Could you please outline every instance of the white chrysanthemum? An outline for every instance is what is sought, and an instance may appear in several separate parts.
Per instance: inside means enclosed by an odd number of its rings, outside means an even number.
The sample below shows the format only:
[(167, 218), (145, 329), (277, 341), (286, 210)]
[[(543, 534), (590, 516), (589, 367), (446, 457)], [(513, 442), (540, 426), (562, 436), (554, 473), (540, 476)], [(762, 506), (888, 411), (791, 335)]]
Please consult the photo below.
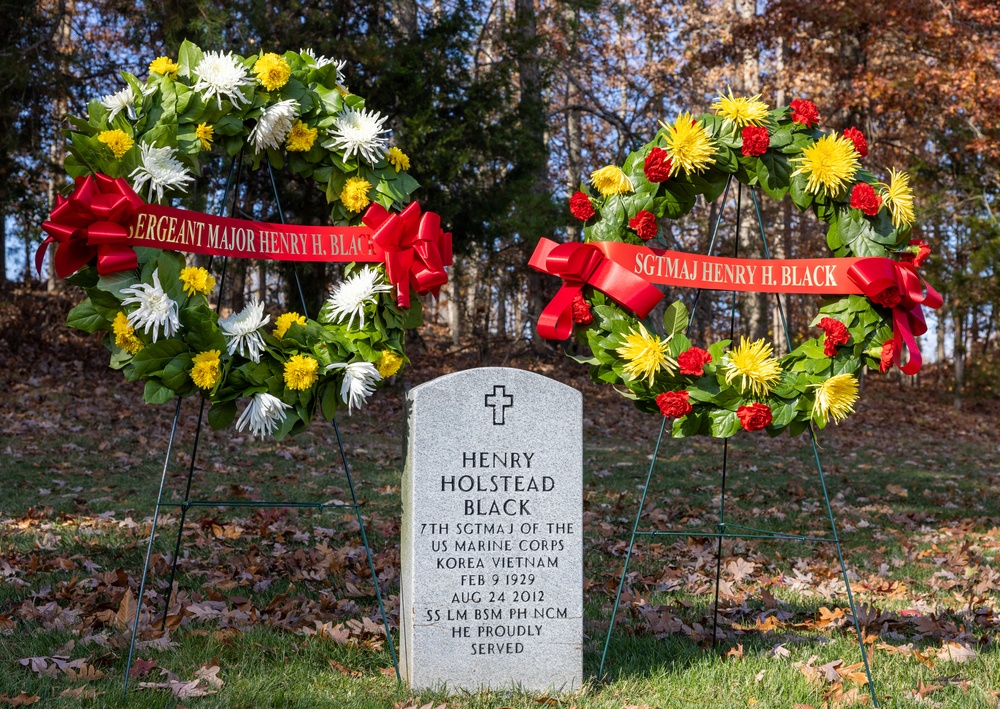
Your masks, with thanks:
[(134, 107), (135, 97), (130, 85), (118, 92), (102, 97), (99, 102), (110, 111), (107, 121), (110, 124), (118, 114), (124, 110), (129, 119), (135, 119)]
[(234, 105), (251, 102), (240, 90), (240, 86), (253, 84), (254, 80), (248, 74), (246, 69), (231, 52), (224, 55), (220, 52), (207, 52), (193, 71), (197, 79), (192, 87), (195, 91), (203, 92), (206, 101), (215, 95), (220, 110), (223, 97), (228, 98)]
[(238, 419), (236, 426), (237, 431), (241, 431), (249, 426), (250, 433), (256, 437), (263, 437), (274, 433), (281, 425), (286, 418), (285, 409), (292, 408), (276, 397), (267, 393), (256, 393)]
[(337, 73), (337, 83), (341, 85), (345, 84), (345, 77), (342, 70), (346, 67), (346, 60), (336, 60), (322, 56), (316, 56), (312, 48), (300, 49), (300, 55), (310, 58), (313, 62), (317, 70), (329, 64), (335, 64)]
[(360, 321), (359, 328), (364, 328), (364, 309), (366, 304), (374, 302), (378, 293), (391, 291), (391, 286), (381, 281), (381, 272), (370, 266), (366, 266), (337, 285), (327, 302), (330, 307), (331, 322), (342, 322), (349, 315), (348, 328), (352, 327), (355, 316), (359, 317)]
[(157, 342), (161, 326), (165, 338), (169, 338), (181, 328), (178, 316), (179, 305), (165, 294), (159, 279), (158, 268), (152, 274), (153, 284), (138, 283), (134, 286), (122, 289), (120, 293), (132, 296), (122, 301), (122, 305), (138, 304), (138, 308), (128, 315), (128, 324), (136, 330), (142, 328), (146, 334), (152, 333), (152, 342)]
[(263, 314), (264, 304), (255, 299), (242, 310), (218, 321), (218, 326), (227, 340), (227, 351), (231, 356), (238, 350), (240, 355), (248, 358), (257, 364), (264, 349), (264, 342), (260, 332), (261, 328), (269, 322), (270, 316)]
[[(124, 110), (130, 120), (135, 120), (136, 116), (134, 104), (140, 97), (136, 96), (130, 84), (118, 92), (104, 96), (99, 101), (110, 113), (107, 119), (109, 126), (117, 114)], [(142, 97), (153, 93), (156, 89), (152, 86), (142, 86)]]
[[(149, 201), (161, 202), (165, 189), (176, 188), (186, 193), (185, 184), (194, 181), (194, 177), (175, 157), (175, 150), (170, 147), (157, 148), (143, 142), (140, 147), (141, 155), (141, 165), (130, 174), (135, 191), (139, 192), (145, 184), (149, 181)], [(154, 191), (156, 196), (154, 201), (153, 195)]]
[(352, 413), (353, 408), (362, 406), (374, 391), (376, 383), (382, 378), (374, 364), (364, 361), (348, 363), (335, 363), (328, 366), (326, 370), (344, 368), (344, 379), (340, 391), (342, 400), (349, 405), (348, 414)]
[(291, 130), (297, 116), (298, 106), (297, 102), (291, 98), (277, 103), (265, 108), (250, 136), (250, 141), (258, 152), (271, 148), (281, 148)]
[(322, 145), (328, 149), (343, 150), (345, 158), (349, 158), (356, 153), (364, 158), (373, 165), (386, 153), (389, 130), (382, 127), (387, 118), (374, 111), (348, 108), (334, 120), (334, 127), (330, 133), (331, 138)]

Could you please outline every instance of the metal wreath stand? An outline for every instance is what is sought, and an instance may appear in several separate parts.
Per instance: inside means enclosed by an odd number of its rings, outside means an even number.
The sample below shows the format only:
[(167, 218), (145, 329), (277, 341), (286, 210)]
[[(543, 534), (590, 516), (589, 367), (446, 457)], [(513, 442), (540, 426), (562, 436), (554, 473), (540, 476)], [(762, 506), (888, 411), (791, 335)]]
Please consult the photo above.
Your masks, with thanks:
[[(132, 628), (123, 687), (123, 697), (127, 694), (139, 623), (160, 510), (164, 507), (180, 507), (181, 513), (171, 564), (170, 576), (160, 629), (165, 629), (170, 600), (176, 575), (185, 521), (189, 509), (201, 507), (232, 508), (288, 508), (325, 510), (339, 508), (354, 509), (368, 563), (396, 677), (401, 681), (397, 656), (375, 568), (372, 550), (369, 544), (351, 472), (336, 419), (332, 422), (351, 497), (351, 503), (336, 503), (224, 500), (191, 500), (191, 487), (196, 467), (197, 451), (204, 419), (205, 399), (201, 398), (183, 500), (179, 502), (163, 501), (165, 486), (173, 446), (176, 436), (181, 408), (182, 397), (177, 397), (176, 405), (169, 439), (143, 567)], [(236, 215), (243, 164), (243, 151), (231, 163), (219, 213), (224, 212), (232, 188), (233, 198), (229, 211), (230, 218)], [(285, 220), (272, 167), (268, 161), (267, 168), (280, 223), (284, 224)], [(218, 312), (226, 282), (228, 257), (223, 257), (219, 290), (215, 306)], [(303, 316), (309, 317), (297, 269), (293, 263), (293, 272), (301, 303)], [(214, 257), (209, 262), (210, 269)]]
[[(605, 679), (605, 664), (626, 577), (637, 537), (689, 537), (718, 539), (713, 614), (712, 647), (716, 648), (718, 641), (718, 619), (723, 539), (769, 539), (834, 544), (838, 558), (873, 706), (879, 706), (867, 654), (827, 488), (814, 428), (809, 425), (809, 436), (832, 534), (826, 537), (808, 536), (784, 533), (726, 522), (725, 513), (729, 438), (723, 439), (722, 473), (719, 518), (715, 532), (690, 530), (648, 531), (639, 530), (642, 513), (660, 448), (667, 421), (664, 417), (654, 449), (635, 519), (616, 596), (598, 671), (598, 680)], [(757, 195), (753, 187), (749, 187), (765, 258), (771, 258)], [(717, 237), (733, 178), (727, 181), (721, 207), (713, 229), (707, 256), (711, 256), (715, 248)], [(791, 351), (791, 341), (780, 296), (776, 295), (776, 301), (787, 345)], [(737, 183), (736, 233), (740, 230), (743, 183)], [(729, 339), (734, 338), (736, 313), (736, 292), (732, 290)], [(693, 321), (702, 289), (697, 289), (688, 325)], [(734, 257), (738, 257), (739, 241), (737, 237)]]

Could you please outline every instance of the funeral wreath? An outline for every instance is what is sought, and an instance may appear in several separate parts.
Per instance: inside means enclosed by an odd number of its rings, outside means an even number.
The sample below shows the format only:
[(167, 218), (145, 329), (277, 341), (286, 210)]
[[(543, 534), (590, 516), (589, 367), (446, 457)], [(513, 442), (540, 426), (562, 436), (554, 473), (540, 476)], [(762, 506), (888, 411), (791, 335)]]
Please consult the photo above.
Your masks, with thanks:
[[(539, 321), (540, 334), (564, 340), (574, 331), (589, 347), (590, 355), (575, 358), (589, 367), (594, 381), (609, 383), (643, 410), (671, 418), (673, 436), (709, 435), (728, 438), (741, 430), (799, 434), (814, 425), (820, 428), (849, 416), (858, 397), (858, 373), (864, 364), (885, 373), (894, 363), (910, 374), (921, 367), (914, 337), (927, 330), (920, 306), (941, 307), (941, 298), (917, 273), (930, 251), (927, 243), (910, 238), (915, 219), (909, 175), (891, 169), (883, 182), (861, 164), (869, 152), (864, 134), (853, 126), (841, 133), (820, 131), (818, 111), (812, 101), (796, 100), (787, 107), (771, 109), (758, 97), (734, 97), (731, 91), (720, 96), (709, 113), (696, 118), (684, 112), (670, 124), (662, 123), (653, 140), (628, 156), (623, 166), (609, 165), (592, 172), (590, 183), (570, 197), (570, 213), (584, 224), (584, 244), (540, 244), (530, 265), (564, 279), (564, 287)], [(720, 197), (731, 180), (759, 189), (777, 201), (787, 198), (801, 211), (810, 210), (827, 226), (827, 243), (836, 258), (850, 259), (851, 294), (828, 298), (811, 324), (820, 332), (779, 359), (765, 340), (720, 341), (701, 349), (687, 338), (688, 312), (680, 300), (666, 307), (661, 335), (646, 316), (663, 294), (641, 278), (649, 273), (638, 266), (631, 271), (608, 256), (657, 245), (661, 220), (678, 218), (691, 211), (699, 194), (710, 202)], [(652, 259), (664, 252), (645, 249)]]
[[(202, 395), (210, 401), (209, 422), (217, 430), (233, 423), (257, 436), (299, 433), (319, 410), (329, 420), (342, 405), (355, 410), (404, 365), (403, 333), (421, 322), (420, 302), (410, 292), (437, 294), (451, 258), (450, 235), (442, 232), (436, 215), (423, 214), (409, 198), (419, 184), (407, 173), (410, 158), (389, 142), (386, 119), (344, 86), (343, 64), (306, 50), (241, 56), (203, 50), (185, 41), (176, 59), (161, 57), (149, 64), (146, 79), (122, 71), (125, 88), (89, 103), (86, 117), (69, 116), (67, 171), (76, 180), (67, 198), (61, 198), (43, 228), (49, 236), (35, 258), (40, 269), (47, 245), (55, 243), (54, 263), (58, 274), (86, 291), (88, 297), (71, 311), (67, 324), (88, 332), (103, 332), (111, 366), (132, 381), (145, 381), (144, 399), (159, 404), (178, 396)], [(290, 310), (271, 319), (258, 300), (223, 318), (212, 305), (217, 279), (205, 268), (189, 265), (178, 244), (187, 223), (192, 243), (205, 231), (196, 218), (216, 219), (168, 206), (191, 187), (210, 153), (241, 159), (252, 168), (286, 169), (316, 182), (331, 206), (331, 221), (362, 241), (368, 264), (351, 263), (314, 320)], [(223, 255), (248, 250), (261, 223), (229, 219), (220, 240), (217, 220), (214, 235)], [(163, 242), (164, 249), (131, 240), (144, 227), (145, 233)], [(290, 248), (276, 236), (282, 227), (273, 225), (271, 246), (278, 251)], [(294, 237), (291, 246), (296, 261), (301, 259)]]

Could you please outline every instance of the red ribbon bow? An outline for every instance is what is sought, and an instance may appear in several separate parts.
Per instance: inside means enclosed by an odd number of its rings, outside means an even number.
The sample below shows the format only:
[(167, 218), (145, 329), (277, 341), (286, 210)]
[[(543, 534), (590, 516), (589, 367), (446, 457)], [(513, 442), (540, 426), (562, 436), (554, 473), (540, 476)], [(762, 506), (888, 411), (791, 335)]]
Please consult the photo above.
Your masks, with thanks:
[(440, 216), (432, 212), (421, 213), (420, 205), (413, 202), (400, 213), (390, 213), (378, 203), (372, 203), (362, 218), (363, 223), (374, 231), (372, 238), (377, 254), (385, 260), (388, 281), (397, 287), (397, 304), (404, 309), (410, 307), (410, 286), (419, 294), (433, 293), (436, 298), (441, 288), (449, 279), (443, 267), (452, 265), (452, 236), (450, 232), (442, 232)]
[[(927, 329), (921, 305), (934, 309), (942, 307), (943, 300), (940, 294), (920, 277), (912, 263), (894, 261), (887, 258), (862, 258), (849, 268), (848, 275), (861, 289), (864, 295), (879, 302), (877, 297), (889, 288), (897, 288), (900, 302), (892, 308), (893, 320), (893, 361), (905, 374), (912, 375), (918, 372), (922, 365), (922, 357), (914, 337), (924, 334)], [(901, 365), (901, 350), (904, 343), (908, 352), (908, 360), (905, 365)]]
[(543, 237), (539, 242), (529, 262), (529, 266), (544, 273), (561, 277), (564, 281), (563, 286), (544, 309), (539, 318), (537, 328), (539, 335), (545, 339), (566, 340), (571, 336), (573, 327), (572, 314), (572, 304), (575, 297), (586, 284), (599, 290), (623, 307), (637, 315), (640, 319), (645, 318), (652, 309), (664, 296), (659, 289), (608, 258), (596, 245), (576, 242), (559, 244)]
[(138, 268), (137, 258), (134, 250), (125, 244), (129, 232), (124, 226), (136, 210), (145, 204), (123, 178), (114, 179), (102, 174), (93, 174), (77, 180), (70, 198), (57, 197), (57, 202), (48, 219), (41, 227), (49, 236), (39, 247), (35, 256), (36, 267), (40, 273), (45, 253), (50, 243), (57, 243), (54, 259), (56, 273), (62, 278), (68, 277), (84, 266), (96, 255), (98, 273), (102, 275)]

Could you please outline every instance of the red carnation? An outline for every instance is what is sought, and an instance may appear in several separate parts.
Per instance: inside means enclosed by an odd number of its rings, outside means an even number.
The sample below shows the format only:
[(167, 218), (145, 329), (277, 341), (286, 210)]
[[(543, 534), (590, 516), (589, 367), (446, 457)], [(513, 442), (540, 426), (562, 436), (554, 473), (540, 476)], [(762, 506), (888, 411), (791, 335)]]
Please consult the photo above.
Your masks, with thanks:
[(880, 358), (879, 370), (882, 374), (886, 372), (893, 366), (894, 342), (892, 339), (887, 339), (883, 344), (881, 349)]
[(831, 357), (835, 355), (837, 346), (847, 344), (850, 336), (846, 327), (841, 321), (832, 318), (826, 317), (819, 322), (818, 327), (824, 330), (826, 334), (824, 349), (824, 355)]
[(591, 312), (591, 306), (579, 291), (575, 296), (572, 303), (572, 318), (575, 323), (583, 325), (588, 325), (592, 323), (594, 318)]
[(855, 148), (860, 157), (863, 158), (867, 157), (868, 153), (868, 148), (866, 139), (861, 130), (855, 127), (852, 127), (844, 130), (843, 135), (854, 143)]
[(596, 213), (589, 197), (581, 191), (576, 191), (569, 201), (571, 215), (582, 221), (586, 221), (593, 217)]
[(877, 304), (890, 309), (896, 307), (902, 300), (897, 286), (890, 286), (871, 297), (871, 300)]
[(749, 157), (756, 157), (764, 154), (769, 147), (770, 142), (770, 138), (766, 127), (747, 126), (742, 129), (742, 155)]
[(858, 209), (868, 216), (875, 216), (881, 208), (882, 202), (882, 198), (878, 195), (870, 184), (863, 182), (858, 182), (852, 189), (850, 200), (850, 206), (854, 208)]
[(803, 99), (796, 99), (789, 104), (792, 111), (792, 120), (797, 123), (803, 124), (808, 127), (812, 127), (813, 124), (818, 123), (819, 119), (818, 109), (813, 102)]
[(637, 232), (638, 235), (642, 240), (647, 241), (655, 237), (658, 232), (658, 225), (655, 215), (648, 211), (644, 210), (640, 210), (635, 217), (629, 220), (629, 227)]
[(677, 359), (680, 374), (685, 375), (700, 377), (704, 375), (704, 366), (712, 361), (712, 356), (706, 351), (697, 347), (691, 347), (678, 355)]
[(656, 400), (657, 405), (664, 416), (668, 418), (680, 418), (690, 413), (694, 409), (689, 401), (689, 393), (685, 389), (680, 391), (666, 392), (657, 395)]
[(931, 254), (931, 249), (929, 245), (926, 241), (916, 239), (912, 239), (909, 243), (909, 247), (917, 247), (917, 253), (915, 254), (911, 251), (905, 251), (902, 255), (903, 259), (911, 262), (914, 267), (920, 268)]
[(760, 403), (754, 403), (748, 406), (742, 406), (738, 408), (736, 413), (744, 430), (752, 432), (764, 429), (771, 424), (773, 418), (771, 409), (768, 405)]
[(648, 181), (655, 183), (660, 183), (669, 179), (672, 166), (672, 160), (662, 148), (654, 147), (644, 161), (644, 173)]

